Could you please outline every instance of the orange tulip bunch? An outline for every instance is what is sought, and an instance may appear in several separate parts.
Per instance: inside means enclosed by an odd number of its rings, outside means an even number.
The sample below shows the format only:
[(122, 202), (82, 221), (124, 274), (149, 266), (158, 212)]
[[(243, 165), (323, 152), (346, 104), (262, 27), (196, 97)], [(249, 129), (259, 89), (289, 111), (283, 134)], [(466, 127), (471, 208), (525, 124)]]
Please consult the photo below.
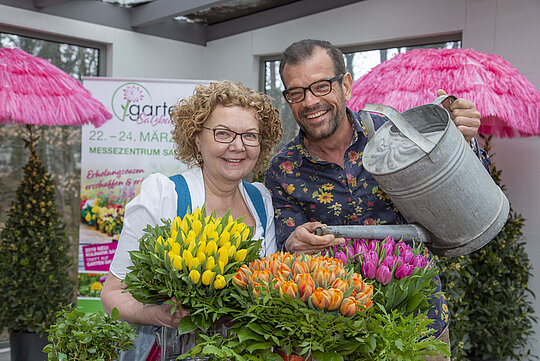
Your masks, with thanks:
[(338, 311), (343, 315), (349, 317), (372, 306), (373, 286), (365, 284), (360, 274), (345, 270), (342, 261), (325, 256), (313, 256), (302, 254), (295, 255), (290, 253), (278, 252), (261, 259), (255, 260), (246, 265), (242, 265), (232, 279), (233, 284), (242, 289), (250, 291), (253, 296), (257, 298), (261, 296), (261, 292), (267, 292), (273, 290), (278, 291), (281, 298), (299, 299), (313, 309), (318, 310)]

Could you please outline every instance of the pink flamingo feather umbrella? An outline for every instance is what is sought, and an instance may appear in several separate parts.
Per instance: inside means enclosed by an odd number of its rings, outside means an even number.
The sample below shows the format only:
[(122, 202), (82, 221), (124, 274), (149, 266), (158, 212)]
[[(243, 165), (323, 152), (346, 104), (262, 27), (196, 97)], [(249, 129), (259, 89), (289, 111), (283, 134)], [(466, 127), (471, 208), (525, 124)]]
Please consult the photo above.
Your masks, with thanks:
[(78, 81), (44, 59), (33, 56), (17, 48), (5, 48), (0, 50), (0, 123), (13, 123), (31, 125), (75, 125), (92, 124), (99, 127), (112, 117), (101, 102), (92, 97), (91, 93)]
[(353, 83), (351, 98), (347, 105), (354, 110), (362, 109), (366, 103), (372, 103), (389, 105), (400, 111), (431, 102), (436, 97), (437, 89), (444, 89), (447, 93), (473, 101), (482, 115), (479, 133), (495, 135), (502, 137), (529, 136), (540, 136), (540, 93), (537, 88), (505, 59), (496, 55), (478, 52), (470, 49), (415, 49), (405, 53), (399, 54), (375, 67), (368, 73)]

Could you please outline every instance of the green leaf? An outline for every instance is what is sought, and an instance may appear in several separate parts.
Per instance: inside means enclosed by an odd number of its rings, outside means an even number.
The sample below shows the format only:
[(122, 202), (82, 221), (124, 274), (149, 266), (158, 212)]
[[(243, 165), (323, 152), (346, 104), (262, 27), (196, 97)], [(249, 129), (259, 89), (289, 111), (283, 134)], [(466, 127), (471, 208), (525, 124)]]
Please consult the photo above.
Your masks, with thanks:
[(223, 354), (223, 352), (215, 346), (211, 345), (207, 345), (203, 348), (203, 352), (207, 354), (211, 354), (217, 356), (222, 356)]
[(406, 307), (406, 311), (407, 313), (411, 313), (417, 310), (419, 308), (418, 307), (425, 298), (424, 294), (417, 293), (408, 299)]
[(189, 333), (197, 329), (197, 327), (193, 321), (192, 322), (191, 316), (187, 316), (182, 318), (178, 325), (178, 331), (179, 335), (183, 335), (184, 334)]
[(343, 361), (343, 357), (339, 354), (337, 354), (334, 352), (328, 352), (317, 351), (313, 352), (313, 358), (318, 361)]
[(241, 342), (245, 342), (246, 340), (250, 340), (263, 341), (264, 339), (262, 336), (246, 328), (242, 328), (237, 334), (240, 341)]
[(111, 312), (111, 318), (114, 322), (115, 321), (119, 319), (119, 312), (117, 308), (115, 307), (114, 306)]
[(253, 351), (258, 350), (264, 349), (268, 349), (273, 346), (273, 343), (271, 342), (252, 342), (254, 343), (250, 343), (246, 348), (250, 353), (253, 353)]
[(275, 353), (269, 353), (265, 355), (264, 358), (265, 361), (283, 361), (283, 359), (279, 354)]
[(266, 333), (263, 329), (259, 324), (258, 324), (251, 323), (246, 326), (258, 334), (263, 335), (267, 334)]

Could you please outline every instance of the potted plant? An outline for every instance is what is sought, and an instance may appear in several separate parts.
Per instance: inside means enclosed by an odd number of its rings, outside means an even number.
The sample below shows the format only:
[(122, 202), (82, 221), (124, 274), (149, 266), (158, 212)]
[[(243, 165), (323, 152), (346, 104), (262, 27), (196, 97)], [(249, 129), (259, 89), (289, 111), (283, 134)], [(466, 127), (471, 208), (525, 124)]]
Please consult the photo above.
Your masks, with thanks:
[(57, 320), (48, 331), (48, 339), (51, 343), (44, 347), (43, 351), (49, 355), (48, 360), (53, 361), (67, 360), (72, 361), (92, 360), (99, 361), (115, 361), (120, 352), (132, 348), (135, 336), (134, 330), (136, 326), (118, 320), (119, 314), (117, 309), (113, 308), (111, 314), (106, 314), (102, 311), (86, 313), (80, 311), (75, 308), (69, 306), (57, 313)]
[[(452, 345), (452, 360), (460, 361), (473, 360), (530, 360), (537, 357), (531, 354), (529, 341), (534, 332), (532, 326), (537, 322), (532, 305), (533, 294), (529, 287), (529, 282), (532, 267), (525, 248), (525, 243), (521, 239), (524, 220), (519, 214), (511, 210), (507, 222), (498, 235), (491, 242), (481, 249), (468, 255), (454, 258), (441, 258), (438, 262), (441, 268), (441, 281), (447, 297), (451, 318), (450, 330)], [(491, 175), (504, 191), (504, 186), (500, 185), (501, 171), (493, 167)], [(485, 138), (485, 148), (489, 153), (491, 136)]]
[(29, 160), (24, 168), (24, 176), (11, 206), (6, 224), (0, 233), (0, 283), (2, 287), (0, 294), (0, 329), (7, 328), (10, 334), (12, 360), (46, 360), (46, 355), (40, 351), (47, 342), (44, 332), (54, 322), (56, 313), (64, 306), (72, 302), (73, 284), (70, 280), (68, 269), (71, 263), (68, 253), (68, 243), (63, 224), (56, 210), (55, 192), (54, 185), (37, 155), (34, 146), (35, 139), (30, 136), (30, 140), (26, 142), (30, 152)]

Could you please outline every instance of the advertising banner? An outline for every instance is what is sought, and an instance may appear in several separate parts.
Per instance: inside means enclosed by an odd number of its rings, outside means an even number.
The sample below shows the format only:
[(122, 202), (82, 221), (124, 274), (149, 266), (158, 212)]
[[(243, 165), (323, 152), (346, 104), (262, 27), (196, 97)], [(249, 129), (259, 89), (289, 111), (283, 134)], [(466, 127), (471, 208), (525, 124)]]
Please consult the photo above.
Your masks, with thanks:
[(208, 84), (210, 81), (183, 80), (84, 78), (84, 85), (96, 99), (102, 102), (114, 117), (99, 128), (86, 124), (82, 129), (81, 172), (81, 218), (79, 240), (79, 300), (98, 297), (106, 274), (115, 252), (119, 235), (122, 228), (125, 205), (138, 194), (142, 182), (146, 176), (158, 172), (168, 176), (181, 172), (186, 166), (174, 158), (174, 143), (171, 133), (172, 127), (170, 117), (173, 105), (179, 100), (192, 95), (196, 84)]

